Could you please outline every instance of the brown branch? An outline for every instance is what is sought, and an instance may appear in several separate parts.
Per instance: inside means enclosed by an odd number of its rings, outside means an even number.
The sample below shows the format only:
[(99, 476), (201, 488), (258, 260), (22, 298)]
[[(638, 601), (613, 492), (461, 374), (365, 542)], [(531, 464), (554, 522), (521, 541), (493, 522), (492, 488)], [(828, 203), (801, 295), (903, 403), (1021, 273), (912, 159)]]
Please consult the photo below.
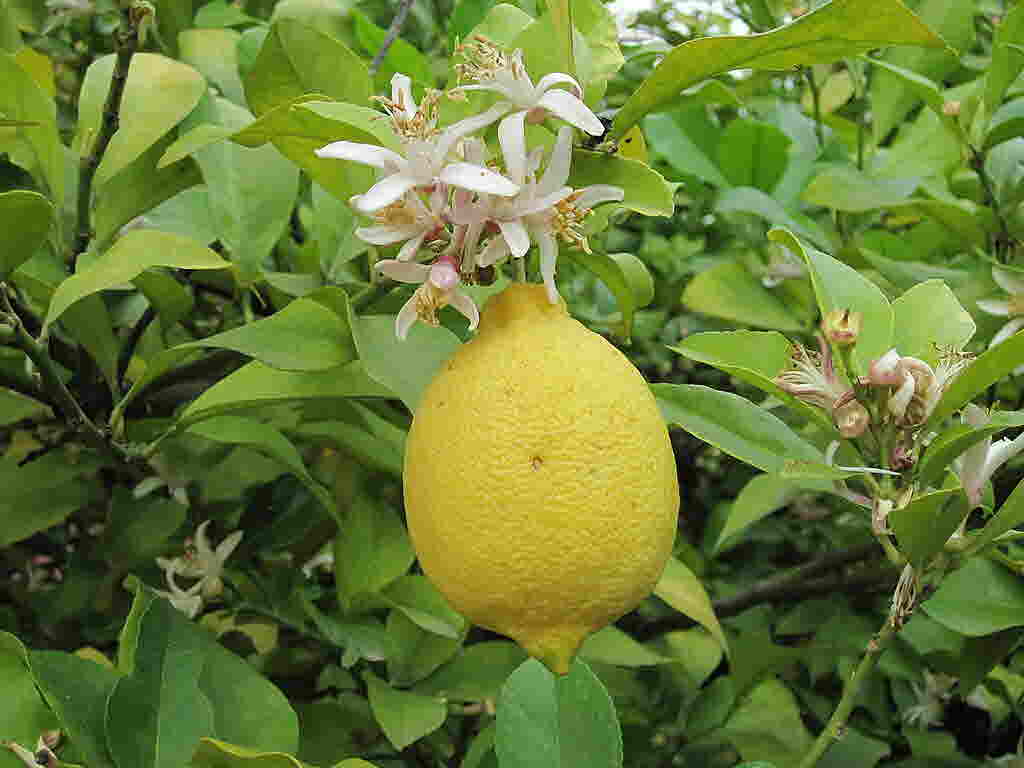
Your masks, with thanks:
[(404, 25), (412, 5), (413, 0), (400, 0), (400, 4), (380, 48), (374, 57), (369, 67), (370, 76), (376, 75), (390, 48), (398, 37)]

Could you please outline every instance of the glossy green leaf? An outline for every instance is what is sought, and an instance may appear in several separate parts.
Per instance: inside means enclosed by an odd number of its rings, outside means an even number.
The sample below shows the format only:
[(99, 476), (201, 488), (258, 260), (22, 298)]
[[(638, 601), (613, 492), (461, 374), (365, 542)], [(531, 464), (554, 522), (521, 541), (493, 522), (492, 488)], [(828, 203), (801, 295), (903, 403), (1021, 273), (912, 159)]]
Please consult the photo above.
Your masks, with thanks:
[(157, 163), (157, 169), (162, 169), (192, 155), (199, 150), (209, 145), (222, 140), (236, 132), (232, 128), (211, 123), (200, 123), (186, 131), (168, 147)]
[(189, 427), (189, 432), (217, 442), (248, 446), (278, 461), (288, 468), (333, 517), (338, 518), (338, 512), (332, 494), (311, 476), (295, 446), (277, 429), (271, 425), (231, 415), (222, 415), (196, 423)]
[(673, 556), (668, 561), (664, 572), (654, 590), (655, 594), (676, 610), (704, 626), (715, 638), (727, 654), (729, 649), (728, 642), (715, 614), (711, 602), (703, 585), (695, 574), (687, 566)]
[(862, 212), (880, 209), (902, 202), (912, 195), (921, 183), (919, 178), (872, 178), (852, 166), (838, 165), (829, 165), (816, 175), (804, 191), (803, 198), (808, 203), (846, 212)]
[(416, 687), (417, 692), (430, 695), (440, 695), (452, 700), (465, 701), (482, 701), (489, 698), (497, 698), (501, 687), (512, 672), (526, 660), (526, 653), (517, 645), (508, 641), (490, 640), (467, 645), (458, 656)]
[[(414, 82), (426, 87), (433, 87), (435, 83), (430, 60), (411, 44), (399, 37), (393, 40), (382, 62), (377, 74), (378, 82), (388, 82), (394, 73), (404, 74), (411, 78)], [(357, 40), (371, 59), (376, 56), (388, 34), (388, 30), (378, 27), (363, 13), (354, 8), (351, 15)]]
[(1002, 143), (1018, 137), (1024, 135), (1024, 99), (1015, 99), (997, 109), (990, 122), (984, 141), (985, 148), (989, 149)]
[(443, 700), (439, 698), (395, 689), (377, 677), (371, 672), (367, 671), (363, 676), (367, 686), (370, 705), (388, 740), (395, 749), (403, 749), (414, 742), (438, 729), (445, 721), (447, 714), (447, 707)]
[(571, 171), (567, 184), (577, 189), (596, 184), (604, 184), (622, 187), (625, 197), (619, 204), (631, 210), (649, 216), (670, 216), (674, 209), (672, 189), (661, 175), (644, 163), (617, 155), (578, 149), (574, 149), (572, 157)]
[(955, 117), (944, 112), (945, 99), (937, 84), (930, 78), (908, 69), (880, 59), (870, 59), (872, 66), (883, 70), (893, 77), (900, 81), (908, 93), (912, 95), (914, 99), (922, 101), (928, 109), (932, 111), (954, 136), (959, 137), (963, 134)]
[(739, 395), (698, 385), (654, 384), (651, 388), (657, 399), (666, 423), (680, 427), (729, 454), (766, 472), (780, 473), (788, 460), (794, 459), (815, 462), (824, 461), (820, 451), (802, 438), (777, 417)]
[(733, 321), (740, 324), (795, 332), (803, 329), (803, 324), (790, 311), (782, 300), (770, 290), (739, 261), (729, 260), (697, 274), (687, 285), (683, 293), (682, 302), (691, 310)]
[(767, 33), (757, 35), (709, 37), (692, 40), (673, 49), (629, 98), (616, 117), (613, 129), (614, 136), (621, 136), (643, 116), (671, 102), (684, 89), (713, 75), (739, 68), (780, 70), (831, 62), (888, 44), (920, 45), (941, 48), (945, 44), (898, 0), (833, 0), (787, 25)]
[(214, 713), (211, 704), (199, 687), (199, 678), (204, 662), (200, 637), (187, 623), (174, 620), (176, 611), (167, 600), (159, 599), (152, 602), (141, 618), (131, 672), (117, 681), (110, 695), (106, 716), (108, 746), (117, 764), (143, 768), (178, 768), (190, 759), (201, 737), (214, 734)]
[(643, 122), (643, 127), (651, 148), (678, 173), (689, 176), (694, 176), (700, 180), (718, 187), (727, 188), (729, 183), (716, 163), (694, 142), (679, 123), (670, 114), (659, 114), (646, 117)]
[(991, 219), (982, 214), (991, 213), (967, 200), (957, 200), (953, 201), (914, 198), (889, 206), (891, 215), (917, 216), (933, 220), (954, 236), (969, 246), (984, 247), (987, 242), (992, 225)]
[(452, 609), (440, 592), (422, 574), (407, 574), (399, 578), (384, 589), (383, 594), (387, 601), (407, 616), (410, 620), (428, 632), (452, 639), (458, 638), (466, 623), (464, 618)]
[(961, 349), (973, 337), (976, 327), (972, 318), (945, 283), (938, 280), (928, 280), (913, 287), (892, 303), (894, 326), (894, 346), (901, 355), (917, 357), (934, 366), (938, 363), (941, 351), (948, 348)]
[(767, 193), (772, 191), (784, 173), (789, 160), (788, 150), (792, 140), (776, 126), (764, 122), (741, 118), (730, 122), (723, 132), (718, 147), (718, 164), (731, 186), (755, 188)]
[(388, 614), (386, 630), (394, 645), (396, 652), (387, 661), (387, 677), (395, 686), (402, 687), (411, 686), (427, 677), (452, 658), (459, 650), (462, 644), (463, 632), (456, 637), (450, 638), (429, 632), (408, 618), (406, 614), (394, 608)]
[(0, 256), (0, 281), (6, 280), (8, 276), (33, 254), (44, 242), (54, 222), (54, 209), (52, 204), (40, 194), (25, 190), (15, 190), (0, 194), (0, 231), (5, 232), (5, 241)]
[(245, 92), (248, 104), (258, 117), (278, 106), (309, 93), (319, 93), (340, 101), (367, 107), (373, 90), (369, 74), (363, 61), (340, 41), (311, 27), (294, 20), (280, 19), (272, 25), (253, 68), (244, 78)]
[(351, 610), (356, 599), (361, 595), (376, 593), (407, 572), (415, 557), (406, 529), (393, 509), (379, 504), (367, 494), (359, 492), (344, 507), (344, 519), (334, 543), (336, 588), (339, 603), (346, 612)]
[(812, 739), (800, 716), (800, 709), (794, 696), (784, 683), (773, 677), (761, 682), (743, 698), (722, 729), (722, 735), (734, 745), (744, 760), (764, 760), (780, 765), (795, 765), (810, 747)]
[(1024, 356), (1024, 333), (1017, 333), (998, 345), (987, 350), (970, 363), (953, 381), (946, 390), (925, 426), (936, 425), (953, 414), (990, 386), (1005, 377), (1019, 365)]
[(46, 317), (46, 325), (53, 323), (72, 305), (85, 297), (130, 281), (146, 269), (157, 266), (185, 269), (223, 269), (231, 266), (214, 252), (185, 237), (152, 230), (134, 230), (124, 235), (107, 251), (86, 268), (63, 281), (54, 293)]
[(763, 474), (754, 477), (746, 485), (730, 506), (725, 522), (711, 544), (711, 553), (716, 554), (726, 549), (731, 541), (735, 541), (738, 534), (750, 526), (788, 504), (801, 490), (799, 484), (789, 480), (785, 480), (777, 475)]
[(112, 768), (115, 764), (106, 740), (106, 716), (108, 700), (120, 677), (119, 673), (111, 667), (64, 652), (52, 651), (32, 651), (28, 657), (37, 686), (58, 719), (60, 725), (90, 768)]
[(17, 124), (10, 136), (5, 129), (0, 137), (0, 152), (10, 153), (10, 160), (30, 171), (39, 182), (48, 189), (50, 198), (59, 205), (63, 202), (65, 182), (64, 151), (57, 128), (55, 102), (22, 66), (14, 55), (0, 51), (0, 114)]
[(606, 254), (566, 248), (562, 253), (600, 278), (615, 297), (622, 317), (622, 336), (628, 339), (632, 333), (633, 319), (636, 310), (648, 304), (653, 298), (654, 288), (652, 276), (644, 264), (634, 255), (627, 253)]
[(641, 644), (617, 627), (610, 625), (589, 636), (580, 648), (579, 657), (585, 661), (594, 662), (626, 667), (644, 667), (672, 663), (673, 659), (661, 655)]
[[(0, 733), (4, 734), (4, 740), (14, 742), (28, 749), (34, 748), (36, 740), (41, 732), (55, 727), (54, 717), (40, 696), (29, 670), (27, 652), (16, 636), (6, 632), (0, 632), (0, 683), (4, 692), (4, 706), (0, 708)], [(0, 768), (24, 768), (24, 764), (12, 753), (5, 749), (0, 749)]]
[(1002, 431), (1014, 428), (1024, 427), (1024, 411), (997, 411), (992, 413), (988, 424), (983, 427), (975, 428), (965, 424), (952, 425), (936, 436), (928, 445), (918, 464), (918, 482), (923, 486), (935, 485), (947, 467), (973, 445)]
[(294, 432), (315, 440), (327, 440), (368, 468), (377, 471), (386, 472), (399, 479), (402, 474), (404, 455), (405, 432), (353, 402), (348, 404), (356, 412), (351, 421), (322, 421), (303, 423)]
[(986, 115), (992, 115), (999, 107), (1008, 88), (1024, 68), (1024, 56), (1015, 46), (1024, 43), (1024, 7), (1015, 5), (1008, 8), (1006, 13), (995, 28), (992, 43), (991, 63), (985, 75), (983, 103)]
[(918, 496), (905, 507), (893, 510), (889, 518), (901, 550), (916, 567), (922, 567), (937, 553), (942, 550), (946, 542), (969, 512), (967, 501), (960, 488), (938, 491)]
[[(178, 36), (179, 56), (182, 61), (198, 70), (210, 84), (216, 87), (222, 96), (239, 105), (245, 105), (245, 98), (238, 68), (237, 46), (241, 36), (234, 30), (223, 28), (187, 29)], [(209, 9), (212, 3), (200, 8), (200, 12)]]
[(571, 0), (546, 0), (549, 16), (556, 33), (553, 47), (558, 51), (559, 65), (562, 71), (571, 75), (576, 75), (573, 51), (573, 10)]
[[(184, 119), (196, 107), (206, 88), (206, 82), (200, 73), (188, 65), (158, 54), (138, 53), (132, 59), (122, 103), (120, 128), (111, 141), (96, 174), (96, 185), (102, 185), (127, 166)], [(100, 128), (103, 108), (109, 89), (115, 61), (114, 54), (93, 61), (86, 73), (79, 99), (79, 120), (75, 147), (83, 155), (90, 151)]]
[(200, 742), (189, 764), (195, 768), (304, 768), (303, 764), (294, 756), (279, 752), (264, 752), (239, 746), (205, 736)]
[(576, 659), (566, 676), (556, 677), (539, 661), (531, 659), (520, 666), (509, 678), (501, 690), (497, 714), (496, 749), (500, 765), (504, 768), (619, 768), (623, 765), (622, 737), (614, 705), (604, 686), (584, 662)]
[(664, 634), (657, 640), (657, 647), (662, 648), (664, 654), (678, 663), (679, 669), (671, 668), (667, 672), (687, 686), (699, 686), (703, 684), (722, 661), (724, 654), (720, 644), (704, 627), (694, 627), (689, 629), (673, 631)]
[(1018, 575), (1012, 573), (1002, 566), (984, 557), (975, 557), (967, 560), (961, 568), (946, 577), (935, 594), (921, 605), (929, 616), (947, 627), (970, 637), (978, 637), (1009, 628), (1024, 625), (1024, 585)]
[(169, 539), (185, 523), (187, 508), (173, 499), (150, 496), (137, 499), (126, 492), (114, 495), (110, 502), (109, 523), (104, 533), (103, 548), (105, 559), (116, 567), (127, 568), (137, 563), (157, 557), (166, 551)]
[(982, 529), (973, 540), (971, 547), (973, 551), (977, 551), (994, 541), (997, 537), (1014, 529), (1024, 521), (1024, 482), (1020, 482)]
[(835, 309), (848, 309), (862, 313), (862, 329), (852, 355), (855, 362), (859, 363), (858, 375), (866, 374), (870, 362), (881, 356), (891, 348), (893, 335), (893, 311), (887, 299), (878, 287), (856, 270), (826, 254), (814, 249), (805, 249), (793, 234), (781, 229), (774, 229), (769, 234), (769, 238), (783, 245), (802, 258), (807, 265), (822, 316)]
[(818, 246), (825, 247), (829, 241), (827, 236), (815, 220), (800, 213), (786, 210), (778, 200), (753, 187), (732, 187), (721, 192), (716, 201), (715, 210), (721, 213), (745, 213), (757, 216), (770, 225), (789, 229)]

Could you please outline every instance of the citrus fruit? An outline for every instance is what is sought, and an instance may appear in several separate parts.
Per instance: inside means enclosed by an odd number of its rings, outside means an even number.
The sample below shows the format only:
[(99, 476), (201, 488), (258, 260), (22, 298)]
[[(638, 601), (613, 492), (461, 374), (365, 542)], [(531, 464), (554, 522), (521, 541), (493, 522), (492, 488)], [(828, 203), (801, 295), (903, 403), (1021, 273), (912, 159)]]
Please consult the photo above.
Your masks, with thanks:
[(673, 544), (679, 504), (676, 468), (667, 431), (649, 388), (639, 372), (614, 346), (569, 316), (563, 303), (550, 304), (543, 286), (517, 283), (491, 299), (484, 309), (476, 337), (462, 346), (441, 368), (418, 405), (406, 445), (404, 491), (410, 535), (424, 572), (454, 607), (478, 625), (509, 636), (555, 672), (563, 675), (585, 637), (626, 613), (650, 593), (662, 573)]

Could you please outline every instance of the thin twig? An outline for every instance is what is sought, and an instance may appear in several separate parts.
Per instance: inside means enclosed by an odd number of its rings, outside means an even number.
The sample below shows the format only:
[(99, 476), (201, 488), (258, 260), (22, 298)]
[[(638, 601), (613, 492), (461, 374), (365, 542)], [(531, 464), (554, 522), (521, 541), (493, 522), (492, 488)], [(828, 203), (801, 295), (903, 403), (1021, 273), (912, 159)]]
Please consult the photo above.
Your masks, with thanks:
[(380, 48), (374, 57), (369, 67), (370, 76), (376, 75), (390, 48), (401, 32), (414, 0), (400, 0), (399, 6)]
[(72, 259), (72, 267), (80, 254), (85, 252), (93, 236), (91, 221), (91, 200), (94, 177), (108, 147), (119, 126), (121, 105), (132, 59), (139, 46), (139, 19), (131, 8), (123, 8), (121, 12), (121, 23), (114, 35), (116, 59), (102, 115), (100, 129), (89, 153), (80, 162), (77, 208), (77, 232)]
[(815, 126), (815, 131), (820, 151), (824, 149), (825, 143), (820, 105), (820, 92), (811, 67), (804, 67), (803, 72), (811, 92), (813, 115)]
[(140, 319), (133, 327), (120, 352), (118, 360), (117, 379), (123, 388), (125, 374), (139, 342), (146, 330), (156, 317), (156, 310), (151, 304), (144, 312)]

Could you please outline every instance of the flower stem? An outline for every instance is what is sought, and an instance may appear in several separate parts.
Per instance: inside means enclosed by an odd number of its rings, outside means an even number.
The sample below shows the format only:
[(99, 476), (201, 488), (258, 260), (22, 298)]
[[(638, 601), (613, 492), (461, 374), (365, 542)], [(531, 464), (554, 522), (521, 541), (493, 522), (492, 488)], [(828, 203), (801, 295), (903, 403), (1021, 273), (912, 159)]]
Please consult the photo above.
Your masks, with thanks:
[(390, 48), (401, 32), (414, 0), (399, 0), (399, 5), (385, 38), (380, 48), (375, 55), (369, 67), (370, 75), (376, 75), (380, 67)]
[(889, 617), (879, 631), (869, 642), (862, 658), (853, 676), (844, 688), (842, 698), (825, 727), (819, 734), (811, 748), (799, 764), (798, 768), (813, 768), (833, 743), (839, 741), (843, 736), (846, 724), (852, 712), (859, 692), (874, 670), (881, 655), (891, 643), (898, 631), (893, 618)]
[(516, 280), (519, 282), (527, 282), (527, 277), (525, 260), (525, 256), (516, 260)]

